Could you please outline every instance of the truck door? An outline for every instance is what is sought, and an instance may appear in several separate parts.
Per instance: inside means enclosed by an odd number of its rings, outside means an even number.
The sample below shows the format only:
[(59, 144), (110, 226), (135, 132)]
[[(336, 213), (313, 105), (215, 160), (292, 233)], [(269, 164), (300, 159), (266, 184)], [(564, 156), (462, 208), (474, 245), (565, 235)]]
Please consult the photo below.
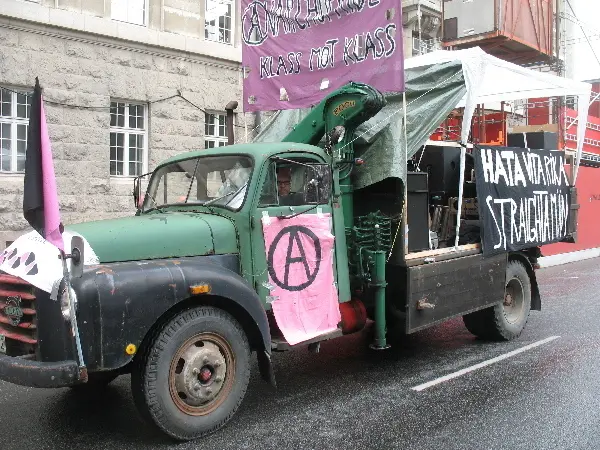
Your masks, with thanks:
[(290, 345), (334, 331), (340, 321), (336, 280), (331, 198), (331, 168), (314, 155), (306, 154), (280, 155), (264, 165), (261, 172), (251, 220), (253, 261), (253, 279), (255, 289), (265, 304), (265, 308), (272, 311), (278, 327)]

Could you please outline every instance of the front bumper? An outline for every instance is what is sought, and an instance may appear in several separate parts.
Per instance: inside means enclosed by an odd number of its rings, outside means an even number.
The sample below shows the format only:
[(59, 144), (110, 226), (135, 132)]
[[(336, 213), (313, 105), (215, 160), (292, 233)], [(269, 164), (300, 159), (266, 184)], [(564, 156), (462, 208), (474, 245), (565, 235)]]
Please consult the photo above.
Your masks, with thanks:
[(24, 386), (40, 388), (58, 388), (71, 386), (80, 383), (81, 378), (85, 376), (79, 369), (78, 364), (74, 361), (48, 362), (42, 362), (16, 357), (0, 355), (0, 380), (19, 385)]

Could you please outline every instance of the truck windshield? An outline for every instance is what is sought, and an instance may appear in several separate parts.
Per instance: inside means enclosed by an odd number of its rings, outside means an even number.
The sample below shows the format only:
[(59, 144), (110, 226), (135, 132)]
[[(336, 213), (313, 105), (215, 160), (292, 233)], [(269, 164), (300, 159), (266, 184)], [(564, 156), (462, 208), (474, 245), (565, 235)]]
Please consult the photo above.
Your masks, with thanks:
[(227, 155), (225, 156), (211, 156), (192, 158), (167, 165), (155, 171), (150, 181), (146, 196), (143, 200), (143, 211), (148, 211), (166, 206), (174, 206), (188, 204), (207, 204), (224, 207), (235, 210), (239, 209), (244, 201), (248, 184), (253, 170), (252, 161), (249, 157), (237, 155)]

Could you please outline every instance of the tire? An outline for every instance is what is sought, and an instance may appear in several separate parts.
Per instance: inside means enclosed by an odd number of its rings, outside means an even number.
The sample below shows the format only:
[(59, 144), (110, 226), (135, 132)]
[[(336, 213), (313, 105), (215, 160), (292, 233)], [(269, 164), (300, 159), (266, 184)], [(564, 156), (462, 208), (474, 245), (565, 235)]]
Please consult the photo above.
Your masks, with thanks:
[(104, 389), (113, 381), (120, 375), (116, 372), (97, 372), (88, 374), (88, 382), (71, 386), (71, 389), (75, 392), (87, 393), (91, 393), (101, 391)]
[(181, 312), (158, 330), (140, 355), (133, 368), (131, 382), (134, 401), (142, 416), (168, 436), (179, 441), (186, 441), (207, 435), (223, 427), (236, 412), (246, 394), (250, 373), (250, 348), (246, 335), (237, 321), (225, 311), (212, 307), (196, 307)]
[(531, 281), (528, 273), (522, 262), (512, 260), (508, 263), (506, 271), (506, 284), (504, 301), (492, 307), (463, 316), (463, 320), (466, 327), (471, 333), (484, 340), (505, 341), (517, 338), (522, 332), (528, 320), (531, 308)]

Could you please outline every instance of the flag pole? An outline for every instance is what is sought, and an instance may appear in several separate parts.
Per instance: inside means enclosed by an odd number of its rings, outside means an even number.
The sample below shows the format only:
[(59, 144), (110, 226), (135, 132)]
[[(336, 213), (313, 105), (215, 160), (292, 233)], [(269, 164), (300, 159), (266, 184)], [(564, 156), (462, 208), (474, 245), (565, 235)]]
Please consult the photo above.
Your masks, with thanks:
[(81, 259), (81, 251), (71, 243), (71, 254), (66, 254), (64, 250), (63, 228), (60, 216), (58, 197), (50, 139), (46, 121), (42, 92), (43, 90), (36, 76), (34, 91), (32, 96), (28, 130), (25, 166), (23, 205), (23, 215), (32, 228), (38, 232), (45, 240), (56, 247), (60, 251), (58, 258), (62, 260), (63, 272), (63, 277), (66, 289), (65, 293), (70, 315), (69, 319), (71, 330), (75, 344), (79, 369), (79, 380), (86, 382), (88, 377), (83, 357), (75, 307), (76, 296), (72, 295), (71, 274), (67, 265), (67, 259), (71, 259), (77, 265)]
[(79, 251), (76, 247), (72, 252), (72, 254), (67, 254), (62, 250), (59, 249), (60, 253), (59, 260), (60, 258), (63, 266), (63, 278), (65, 282), (65, 294), (67, 298), (70, 313), (72, 334), (75, 340), (78, 361), (79, 369), (79, 375), (80, 381), (87, 381), (88, 377), (82, 351), (80, 336), (78, 328), (77, 318), (74, 301), (71, 295), (71, 274), (67, 266), (67, 259), (72, 259), (75, 263), (79, 263), (80, 257)]

